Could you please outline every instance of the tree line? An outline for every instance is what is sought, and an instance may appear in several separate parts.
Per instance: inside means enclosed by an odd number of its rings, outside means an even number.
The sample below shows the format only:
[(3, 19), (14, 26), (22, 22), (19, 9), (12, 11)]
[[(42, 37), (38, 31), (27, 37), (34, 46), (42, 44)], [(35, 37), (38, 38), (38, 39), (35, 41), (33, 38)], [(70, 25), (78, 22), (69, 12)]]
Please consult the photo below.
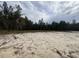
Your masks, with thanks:
[[(27, 16), (23, 17), (20, 16), (22, 16), (21, 11), (22, 10), (20, 6), (18, 5), (15, 6), (15, 8), (12, 6), (7, 6), (9, 5), (5, 2), (4, 1), (2, 5), (0, 5), (0, 30), (50, 30), (61, 31), (65, 31), (74, 30), (78, 31), (79, 29), (79, 23), (76, 23), (75, 19), (74, 21), (73, 19), (73, 23), (65, 22), (66, 21), (61, 21), (58, 23), (54, 21), (50, 24), (49, 23), (45, 23), (42, 18), (40, 21), (39, 19), (38, 23), (33, 23), (33, 21), (29, 20)], [(26, 10), (26, 12), (27, 12), (27, 11)]]

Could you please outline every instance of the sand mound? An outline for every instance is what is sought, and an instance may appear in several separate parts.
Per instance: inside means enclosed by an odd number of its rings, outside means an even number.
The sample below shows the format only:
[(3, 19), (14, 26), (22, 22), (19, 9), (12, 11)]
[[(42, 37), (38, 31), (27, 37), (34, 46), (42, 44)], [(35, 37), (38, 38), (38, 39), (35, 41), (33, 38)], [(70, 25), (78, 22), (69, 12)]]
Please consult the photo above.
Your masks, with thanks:
[(34, 58), (39, 57), (43, 57), (41, 58), (47, 57), (51, 58), (51, 57), (55, 58), (60, 57), (65, 58), (63, 57), (70, 58), (79, 57), (79, 32), (37, 32), (33, 33), (26, 33), (12, 34), (0, 35), (0, 57), (20, 57), (18, 58), (23, 57), (28, 57), (32, 58), (30, 57), (36, 57)]

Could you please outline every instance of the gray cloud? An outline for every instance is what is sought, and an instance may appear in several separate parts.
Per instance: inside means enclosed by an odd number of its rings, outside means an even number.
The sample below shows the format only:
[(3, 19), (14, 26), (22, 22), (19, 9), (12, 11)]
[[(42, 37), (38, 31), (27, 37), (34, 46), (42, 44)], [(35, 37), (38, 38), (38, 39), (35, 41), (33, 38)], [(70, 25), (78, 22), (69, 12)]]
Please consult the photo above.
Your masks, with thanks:
[[(20, 5), (22, 9), (22, 13), (25, 15), (31, 20), (35, 22), (36, 22), (40, 19), (43, 18), (45, 22), (58, 21), (63, 20), (68, 21), (72, 21), (70, 20), (76, 19), (78, 22), (79, 16), (78, 18), (79, 14), (79, 2), (77, 1), (27, 1), (29, 2), (25, 1), (23, 1), (11, 2), (13, 1), (9, 2), (10, 1), (6, 2), (10, 5), (11, 5), (15, 6), (13, 5), (18, 4)], [(3, 3), (1, 2), (0, 2), (1, 5)]]

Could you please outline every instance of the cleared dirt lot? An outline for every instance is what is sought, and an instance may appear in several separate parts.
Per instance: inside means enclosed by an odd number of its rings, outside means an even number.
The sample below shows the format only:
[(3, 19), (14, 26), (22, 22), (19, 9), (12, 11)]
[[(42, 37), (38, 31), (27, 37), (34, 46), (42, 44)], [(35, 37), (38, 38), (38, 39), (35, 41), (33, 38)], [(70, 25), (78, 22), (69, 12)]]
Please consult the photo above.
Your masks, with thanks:
[(62, 58), (67, 58), (65, 57), (70, 58), (79, 57), (79, 32), (34, 32), (30, 33), (32, 32), (28, 33), (30, 32), (26, 33), (12, 34), (10, 34), (0, 35), (0, 57), (7, 57), (5, 58), (9, 57), (12, 58), (10, 57), (14, 58), (12, 57), (18, 57), (18, 58), (22, 57), (26, 58), (24, 57), (33, 58), (38, 58), (36, 57), (45, 58), (59, 58), (57, 57)]

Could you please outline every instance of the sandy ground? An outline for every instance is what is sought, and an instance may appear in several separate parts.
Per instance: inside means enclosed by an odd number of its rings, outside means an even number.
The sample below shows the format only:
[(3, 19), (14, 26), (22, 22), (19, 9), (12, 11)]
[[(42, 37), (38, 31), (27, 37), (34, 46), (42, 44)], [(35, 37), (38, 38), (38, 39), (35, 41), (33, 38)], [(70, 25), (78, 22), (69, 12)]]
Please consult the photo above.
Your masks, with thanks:
[(6, 57), (7, 59), (7, 57), (12, 58), (16, 57), (21, 58), (21, 57), (24, 58), (28, 57), (29, 58), (40, 58), (38, 57), (43, 58), (72, 58), (79, 57), (79, 32), (36, 32), (34, 33), (26, 33), (12, 34), (0, 35), (0, 58)]

